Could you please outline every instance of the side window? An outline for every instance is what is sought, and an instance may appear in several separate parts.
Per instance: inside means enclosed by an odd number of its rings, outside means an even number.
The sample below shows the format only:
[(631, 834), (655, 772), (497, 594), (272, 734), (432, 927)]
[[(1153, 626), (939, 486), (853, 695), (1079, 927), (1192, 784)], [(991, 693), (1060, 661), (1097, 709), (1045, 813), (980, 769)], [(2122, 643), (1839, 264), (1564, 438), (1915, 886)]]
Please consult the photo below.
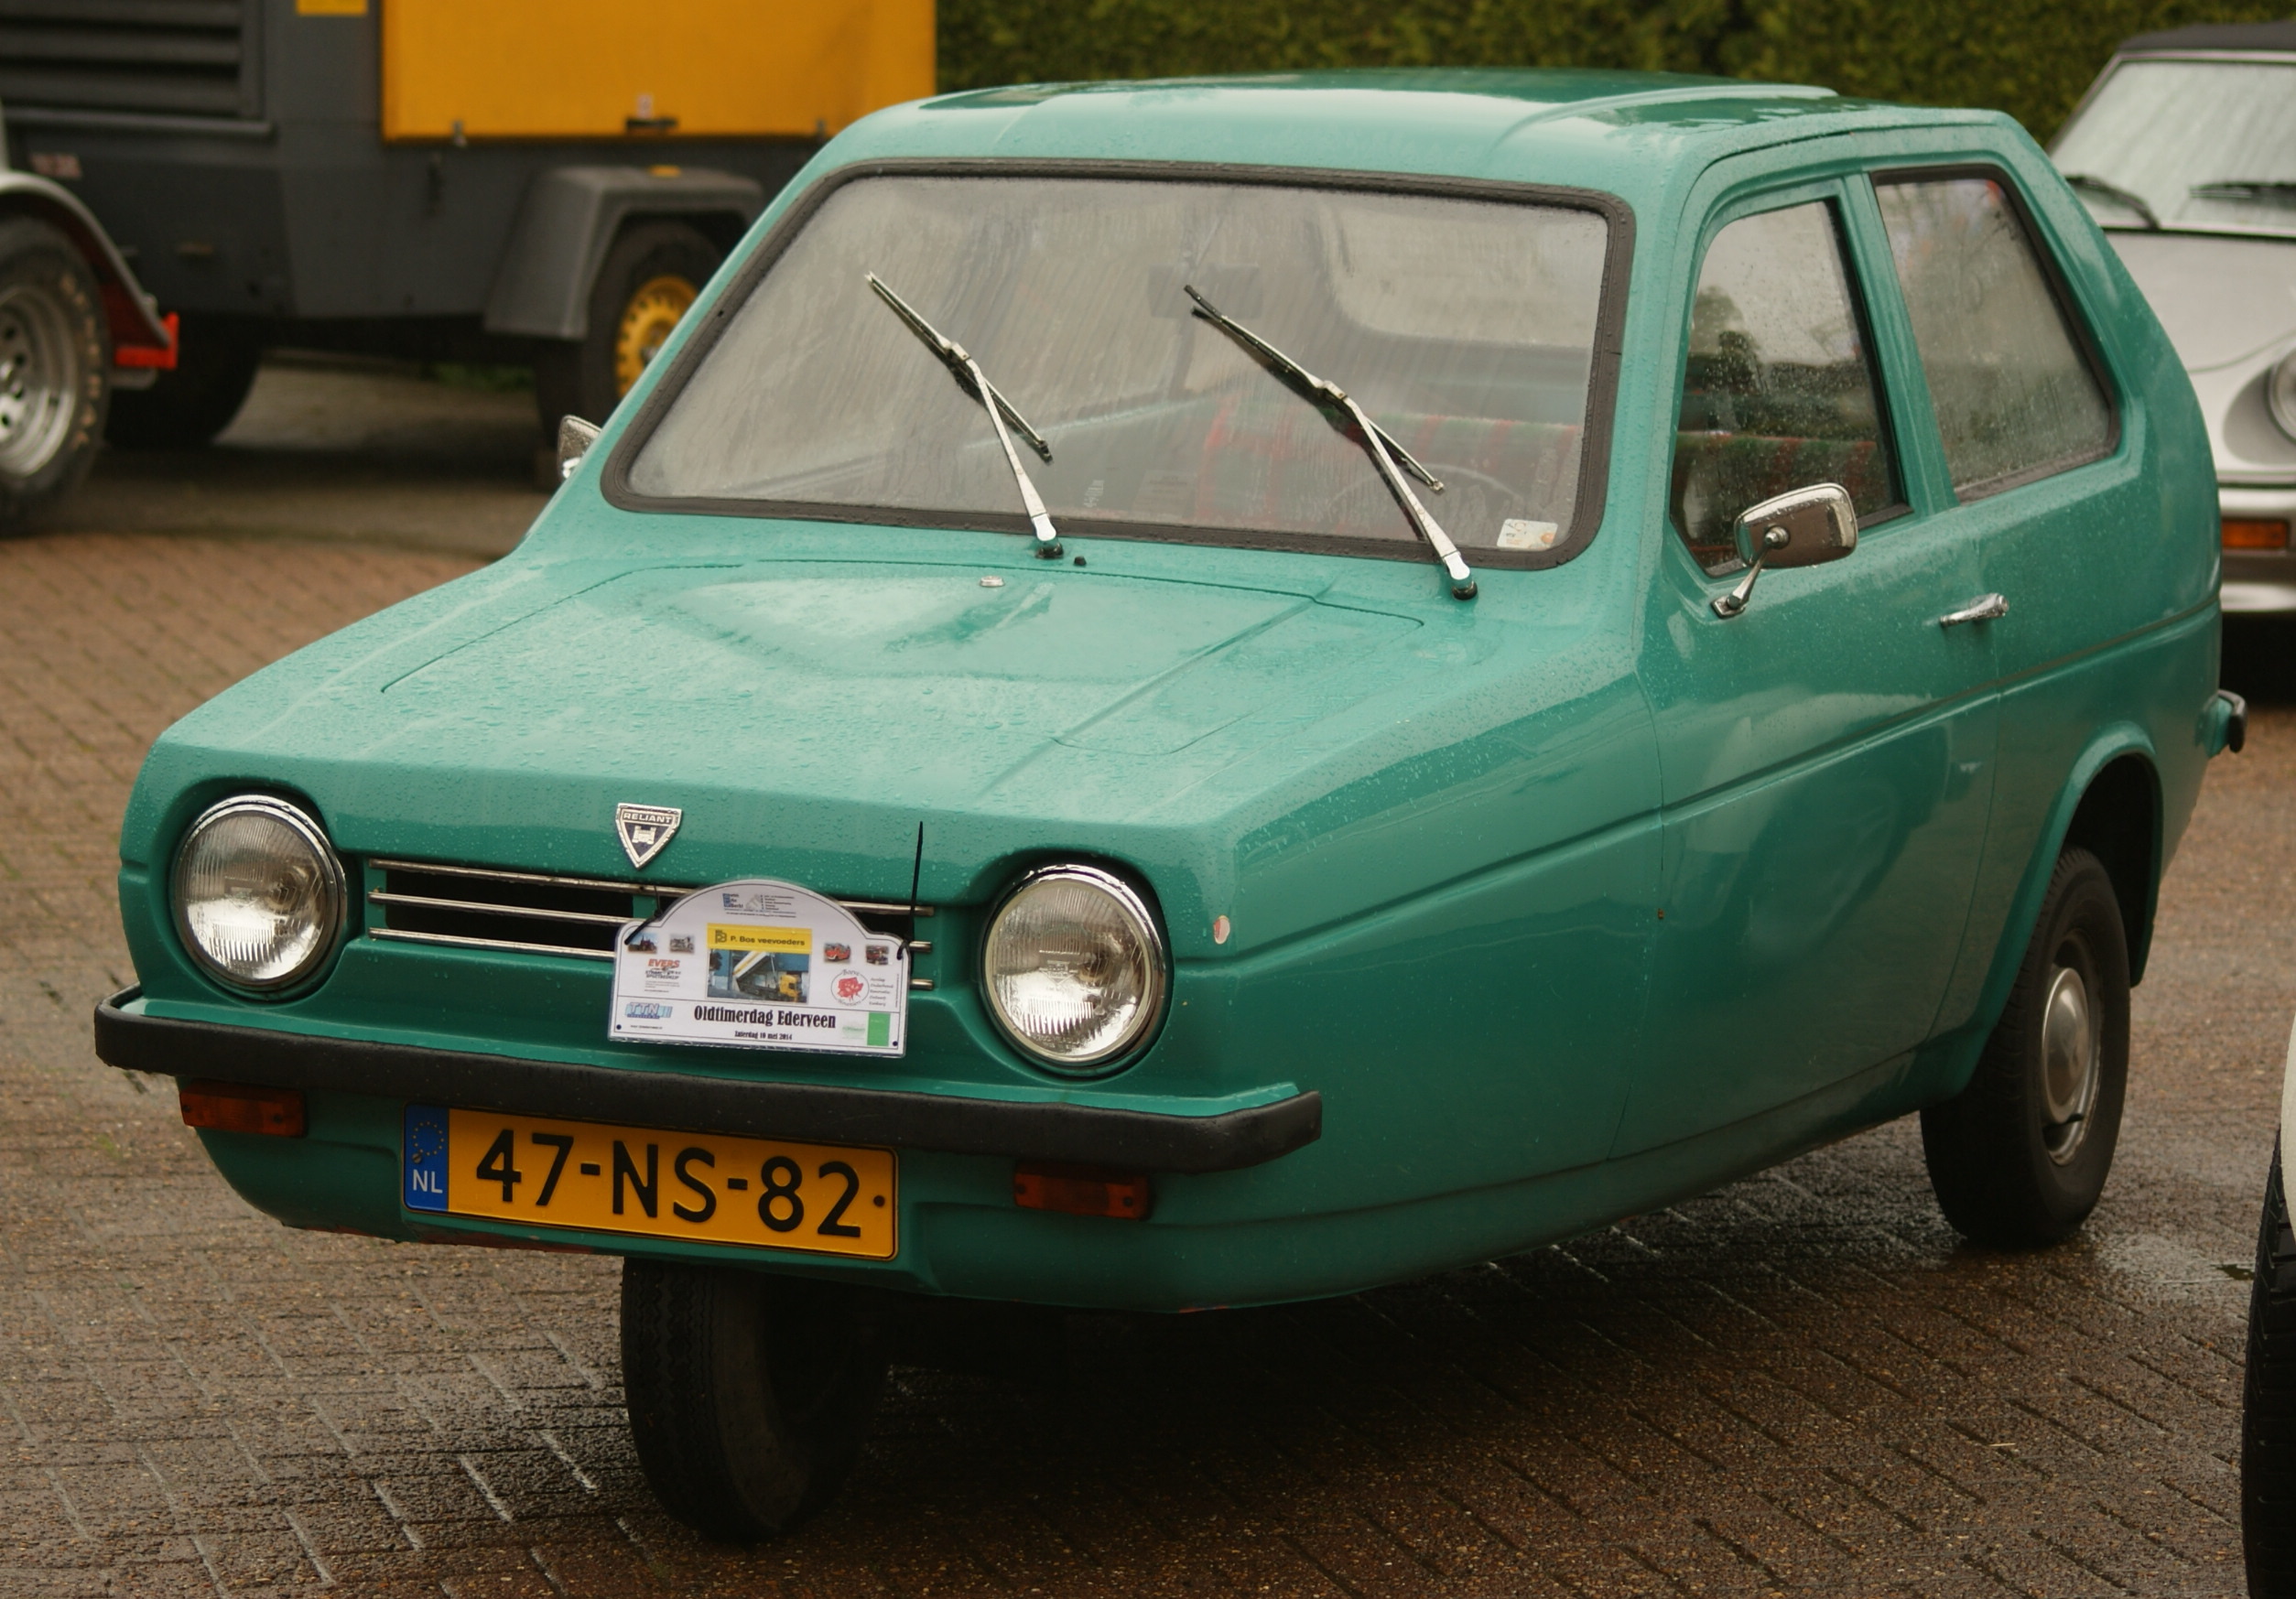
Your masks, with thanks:
[(1725, 226), (1710, 245), (1697, 280), (1671, 489), (1673, 524), (1703, 567), (1716, 575), (1738, 564), (1731, 527), (1745, 508), (1789, 490), (1831, 481), (1847, 488), (1862, 518), (1896, 503), (1895, 475), (1877, 400), (1877, 386), (1857, 305), (1851, 293), (1834, 210), (1822, 200), (1749, 216)]
[(1963, 499), (1981, 497), (2099, 458), (2110, 450), (2115, 431), (2111, 408), (2075, 339), (2072, 325), (2000, 181), (1972, 176), (1933, 179), (1877, 179), (1877, 195), (1933, 405), (1953, 484)]

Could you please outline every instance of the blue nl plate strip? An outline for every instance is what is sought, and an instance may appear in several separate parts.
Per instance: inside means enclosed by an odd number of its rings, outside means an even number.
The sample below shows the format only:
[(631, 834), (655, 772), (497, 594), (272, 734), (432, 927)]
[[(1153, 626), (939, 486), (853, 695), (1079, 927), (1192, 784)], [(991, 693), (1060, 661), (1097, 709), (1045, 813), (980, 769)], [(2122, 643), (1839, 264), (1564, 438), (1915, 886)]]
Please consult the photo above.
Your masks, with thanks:
[(443, 1213), (448, 1210), (449, 1112), (443, 1107), (409, 1104), (405, 1112), (403, 1145), (403, 1201), (408, 1209)]

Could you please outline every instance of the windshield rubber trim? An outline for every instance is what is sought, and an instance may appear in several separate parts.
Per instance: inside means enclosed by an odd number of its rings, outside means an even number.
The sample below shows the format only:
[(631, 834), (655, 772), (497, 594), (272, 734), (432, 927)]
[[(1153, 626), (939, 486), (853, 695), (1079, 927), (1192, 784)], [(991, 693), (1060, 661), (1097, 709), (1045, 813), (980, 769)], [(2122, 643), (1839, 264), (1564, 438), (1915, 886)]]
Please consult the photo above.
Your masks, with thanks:
[[(2101, 448), (2035, 463), (2011, 472), (1965, 485), (1949, 483), (1957, 503), (1967, 504), (2114, 457), (2119, 451), (2124, 437), (2125, 388), (2096, 332), (2094, 318), (2064, 270), (2052, 234), (2038, 224), (2036, 212), (2019, 180), (2005, 166), (1982, 160), (1873, 169), (1868, 176), (1876, 189), (1890, 185), (1981, 178), (1999, 186), (2041, 268), (2042, 276), (2081, 358), (2107, 405), (2109, 430)], [(1929, 384), (1925, 361), (1921, 379)]]
[[(1581, 436), (1577, 488), (1569, 525), (1552, 550), (1522, 553), (1477, 546), (1464, 549), (1478, 569), (1543, 569), (1565, 564), (1590, 546), (1605, 509), (1615, 407), (1624, 351), (1625, 308), (1634, 245), (1633, 212), (1621, 198), (1597, 190), (1500, 180), (1333, 169), (1184, 162), (979, 158), (881, 158), (855, 163), (823, 175), (780, 217), (706, 310), (709, 320), (686, 342), (614, 447), (600, 479), (604, 499), (622, 511), (1028, 534), (1029, 520), (1017, 513), (970, 512), (741, 498), (651, 496), (632, 489), (628, 472), (695, 373), (779, 257), (827, 200), (849, 182), (883, 177), (1046, 178), (1204, 183), (1399, 193), (1585, 211), (1603, 217), (1608, 232)], [(1425, 544), (1403, 531), (1392, 540), (1069, 516), (1067, 530), (1080, 535), (1377, 558), (1424, 564)]]

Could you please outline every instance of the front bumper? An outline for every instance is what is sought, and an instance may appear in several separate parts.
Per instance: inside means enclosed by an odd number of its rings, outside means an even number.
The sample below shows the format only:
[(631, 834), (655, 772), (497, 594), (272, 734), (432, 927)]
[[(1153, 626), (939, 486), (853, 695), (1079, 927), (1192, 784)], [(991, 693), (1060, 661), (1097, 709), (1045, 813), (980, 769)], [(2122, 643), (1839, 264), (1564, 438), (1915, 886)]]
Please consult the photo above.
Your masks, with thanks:
[(115, 1067), (183, 1078), (208, 1077), (259, 1086), (437, 1103), (517, 1114), (811, 1141), (840, 1142), (1181, 1174), (1238, 1171), (1275, 1160), (1319, 1139), (1322, 1128), (1321, 1096), (1311, 1090), (1262, 1105), (1212, 1115), (1184, 1116), (1043, 1100), (1017, 1100), (722, 1078), (665, 1071), (641, 1072), (149, 1016), (130, 1009), (141, 992), (132, 987), (99, 1003), (93, 1019), (96, 1053)]
[[(2220, 605), (2226, 614), (2267, 614), (2296, 612), (2296, 548), (2275, 551), (2224, 551)], [(2226, 519), (2283, 520), (2296, 527), (2296, 485), (2253, 486), (2220, 483), (2220, 514)]]

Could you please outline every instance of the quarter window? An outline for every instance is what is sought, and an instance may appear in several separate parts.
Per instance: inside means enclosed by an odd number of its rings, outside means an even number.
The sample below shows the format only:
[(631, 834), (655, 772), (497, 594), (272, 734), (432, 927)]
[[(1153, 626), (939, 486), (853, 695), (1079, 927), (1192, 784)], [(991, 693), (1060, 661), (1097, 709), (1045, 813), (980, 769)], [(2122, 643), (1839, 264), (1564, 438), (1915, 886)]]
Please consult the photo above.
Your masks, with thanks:
[(2113, 447), (2112, 411), (2020, 217), (1999, 180), (1971, 176), (1940, 179), (1878, 180), (1877, 195), (1934, 409), (1954, 487), (1964, 500), (1997, 492), (2098, 458)]
[(1708, 573), (1727, 572), (1738, 564), (1732, 525), (1744, 509), (1788, 490), (1832, 481), (1847, 487), (1862, 519), (1896, 503), (1894, 471), (1881, 421), (1868, 340), (1847, 276), (1835, 211), (1828, 202), (1813, 202), (1748, 216), (1724, 227), (1710, 245), (1696, 285), (1671, 489), (1673, 524)]

